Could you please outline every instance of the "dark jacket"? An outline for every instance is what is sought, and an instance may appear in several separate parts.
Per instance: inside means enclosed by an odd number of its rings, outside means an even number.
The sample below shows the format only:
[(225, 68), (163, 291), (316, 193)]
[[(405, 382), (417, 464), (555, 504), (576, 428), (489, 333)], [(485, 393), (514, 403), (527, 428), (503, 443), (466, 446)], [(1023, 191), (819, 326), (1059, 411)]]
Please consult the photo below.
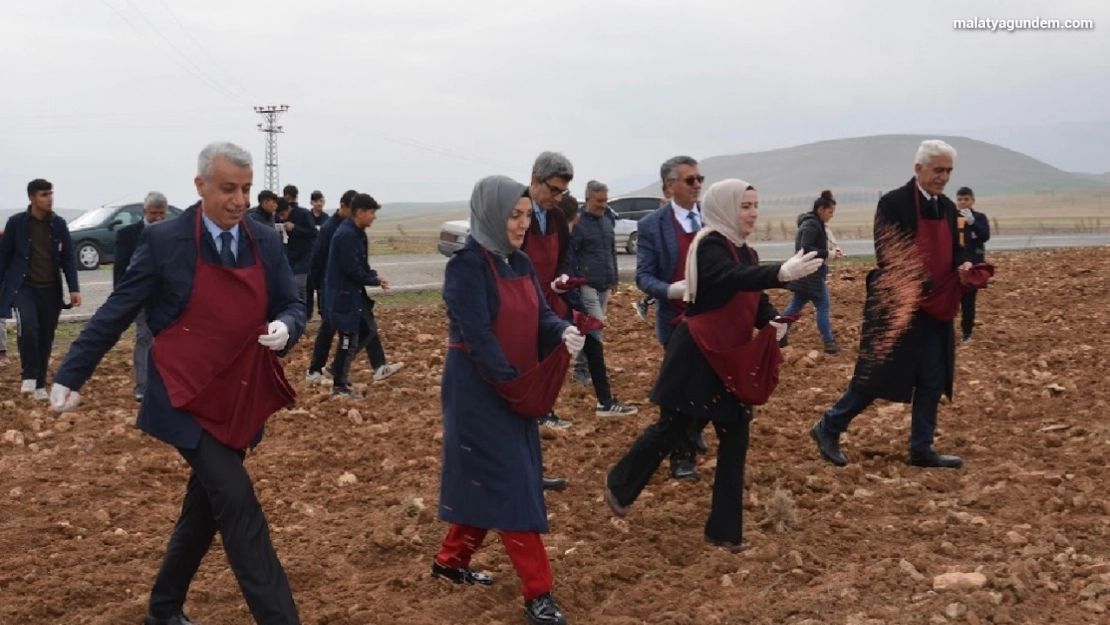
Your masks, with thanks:
[(138, 244), (140, 236), (145, 227), (145, 220), (141, 220), (135, 223), (120, 229), (116, 232), (115, 245), (115, 252), (112, 269), (113, 275), (113, 289), (121, 282)]
[(608, 290), (616, 286), (619, 282), (615, 241), (615, 218), (612, 211), (607, 210), (599, 217), (582, 210), (579, 221), (574, 228), (571, 235), (571, 244), (574, 260), (575, 275), (587, 279), (590, 287), (599, 291)]
[(345, 220), (337, 211), (328, 218), (319, 231), (314, 245), (310, 263), (308, 283), (320, 289), (324, 285), (325, 274), (331, 243), (337, 229)]
[(321, 212), (318, 216), (315, 212), (309, 211), (312, 216), (314, 225), (318, 230), (322, 228), (324, 224), (328, 221), (329, 217), (328, 212)]
[(368, 300), (365, 290), (365, 286), (380, 286), (381, 282), (376, 271), (370, 268), (368, 261), (368, 238), (364, 230), (357, 227), (351, 219), (346, 219), (339, 225), (332, 240), (326, 265), (322, 296), (322, 317), (339, 332), (346, 334), (358, 334), (362, 318), (363, 308)]
[(272, 230), (276, 222), (276, 214), (267, 212), (260, 206), (255, 206), (246, 212), (246, 216), (258, 222), (270, 226)]
[(675, 216), (672, 204), (668, 203), (643, 218), (637, 224), (637, 242), (636, 284), (641, 291), (656, 299), (657, 308), (655, 329), (657, 340), (663, 345), (667, 344), (673, 331), (672, 322), (679, 314), (667, 296), (667, 291), (679, 262), (679, 245), (675, 230)]
[(990, 238), (990, 226), (988, 217), (984, 214), (973, 209), (972, 210), (975, 221), (969, 224), (965, 224), (964, 232), (962, 237), (966, 256), (968, 261), (974, 263), (985, 263), (985, 244)]
[[(31, 210), (29, 206), (26, 211), (12, 215), (9, 219), (0, 238), (0, 319), (9, 319), (15, 298), (28, 274), (31, 254)], [(80, 291), (73, 242), (65, 220), (55, 213), (50, 218), (52, 249), (56, 263), (71, 293)]]
[(286, 220), (294, 224), (294, 228), (288, 232), (287, 252), (290, 264), (295, 275), (305, 275), (309, 273), (311, 266), (311, 257), (315, 241), (318, 234), (311, 211), (297, 205), (293, 205)]
[(500, 298), (493, 270), (503, 279), (531, 275), (539, 304), (538, 316), (532, 319), (513, 319), (518, 323), (538, 324), (540, 351), (559, 347), (564, 329), (570, 325), (556, 317), (548, 308), (528, 257), (516, 251), (505, 260), (494, 257), (494, 270), (473, 237), (468, 237), (467, 244), (446, 262), (443, 293), (449, 324), (449, 342), (466, 344), (468, 352), (448, 348), (441, 383), (444, 436), (443, 434), (439, 518), (450, 523), (460, 523), (483, 529), (544, 532), (549, 530), (542, 486), (543, 466), (538, 420), (517, 416), (489, 382), (510, 380), (521, 373), (509, 364), (492, 330), (498, 318)]
[[(664, 360), (656, 383), (650, 394), (651, 401), (663, 407), (695, 417), (723, 423), (734, 422), (742, 415), (751, 416), (750, 407), (745, 406), (726, 387), (694, 341), (686, 323), (682, 322), (677, 327), (667, 344)], [(693, 317), (725, 306), (738, 291), (757, 291), (784, 286), (778, 279), (780, 264), (760, 266), (757, 254), (746, 245), (738, 249), (738, 260), (733, 257), (727, 238), (717, 232), (704, 237), (698, 248), (698, 295), (696, 301), (687, 307), (685, 316)], [(752, 332), (765, 326), (779, 314), (766, 294), (761, 294), (754, 328), (741, 329)]]
[[(199, 210), (199, 202), (185, 211), (176, 219), (143, 230), (138, 245), (123, 279), (89, 321), (65, 357), (54, 377), (54, 382), (78, 391), (91, 376), (103, 357), (118, 341), (142, 309), (155, 341), (160, 333), (183, 314), (191, 298), (197, 264), (195, 228)], [(267, 319), (284, 321), (289, 330), (290, 338), (283, 354), (291, 349), (304, 331), (306, 320), (304, 305), (299, 299), (293, 276), (284, 257), (281, 241), (275, 230), (245, 218), (239, 227), (249, 229), (256, 243), (265, 272), (268, 298)], [(202, 433), (200, 425), (189, 413), (173, 408), (156, 365), (148, 367), (148, 383), (136, 424), (141, 430), (175, 447), (195, 448)], [(214, 240), (202, 225), (201, 251), (206, 261), (219, 264), (220, 257)], [(240, 231), (237, 256), (240, 268), (254, 264), (250, 238)]]
[[(909, 183), (882, 196), (877, 207), (874, 223), (876, 267), (869, 272), (866, 279), (867, 296), (864, 308), (859, 353), (851, 385), (856, 390), (874, 397), (900, 403), (910, 403), (913, 397), (922, 341), (925, 335), (922, 328), (924, 312), (916, 311), (908, 328), (899, 338), (890, 354), (880, 362), (873, 356), (874, 337), (883, 337), (890, 321), (884, 294), (875, 289), (876, 281), (886, 272), (899, 270), (891, 263), (897, 252), (892, 246), (912, 246), (917, 233), (919, 219), (915, 197), (924, 205), (928, 202), (918, 189), (916, 179), (911, 179)], [(950, 266), (953, 270), (966, 261), (965, 251), (959, 246), (956, 205), (942, 194), (938, 199), (938, 204), (951, 232), (953, 253)], [(945, 394), (951, 399), (954, 374), (955, 348), (954, 325), (947, 321), (944, 343), (946, 370)], [(932, 287), (930, 279), (921, 282), (921, 294), (928, 293)], [(891, 232), (899, 240), (890, 240)]]
[[(795, 252), (801, 250), (807, 253), (817, 251), (817, 258), (828, 259), (828, 239), (824, 224), (816, 213), (808, 212), (799, 215), (797, 221), (798, 228), (795, 240)], [(827, 273), (824, 264), (821, 270), (787, 284), (788, 289), (803, 296), (813, 299), (819, 298), (823, 292), (823, 287)]]

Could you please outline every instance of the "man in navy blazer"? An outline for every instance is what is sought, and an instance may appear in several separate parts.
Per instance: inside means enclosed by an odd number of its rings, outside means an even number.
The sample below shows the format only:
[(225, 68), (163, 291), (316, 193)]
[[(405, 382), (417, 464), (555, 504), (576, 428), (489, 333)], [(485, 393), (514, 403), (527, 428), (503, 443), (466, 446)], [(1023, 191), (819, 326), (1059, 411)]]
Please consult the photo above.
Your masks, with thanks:
[[(243, 462), (246, 450), (224, 442), (219, 429), (171, 403), (165, 370), (186, 378), (169, 360), (160, 363), (157, 347), (161, 339), (181, 341), (182, 332), (192, 330), (208, 337), (193, 353), (181, 348), (169, 357), (199, 368), (208, 361), (194, 362), (196, 353), (213, 354), (213, 362), (227, 360), (227, 353), (258, 353), (241, 345), (242, 336), (220, 336), (221, 327), (242, 325), (241, 319), (208, 318), (221, 301), (248, 299), (250, 306), (235, 306), (240, 317), (271, 320), (256, 342), (280, 355), (291, 349), (305, 328), (305, 313), (277, 231), (245, 217), (253, 175), (251, 154), (232, 143), (212, 143), (201, 152), (195, 182), (201, 201), (173, 220), (152, 228), (145, 228), (124, 277), (82, 331), (59, 368), (49, 400), (58, 412), (72, 411), (80, 401), (79, 390), (142, 309), (156, 341), (137, 425), (141, 430), (176, 448), (192, 469), (181, 512), (150, 595), (145, 625), (191, 625), (183, 610), (189, 585), (218, 530), (232, 569), (256, 623), (263, 625), (301, 624), (285, 574), (270, 540), (268, 525)], [(267, 390), (266, 380), (278, 371), (267, 371), (265, 375), (244, 377), (245, 385)], [(234, 289), (223, 288), (213, 273), (241, 280)], [(250, 446), (257, 445), (263, 433), (260, 425)], [(185, 327), (174, 322), (189, 319)], [(253, 406), (247, 401), (244, 414)]]
[(30, 202), (27, 210), (10, 217), (0, 239), (0, 318), (9, 319), (14, 306), (17, 313), (18, 346), (22, 368), (22, 394), (32, 394), (36, 400), (45, 401), (49, 397), (45, 385), (47, 368), (61, 311), (65, 305), (61, 276), (69, 287), (71, 307), (80, 306), (81, 302), (73, 243), (65, 220), (53, 212), (53, 188), (51, 182), (38, 178), (28, 184), (27, 191)]
[[(288, 189), (287, 192), (288, 212), (282, 216), (282, 226), (286, 231), (288, 239), (286, 251), (294, 274), (299, 296), (303, 302), (308, 302), (307, 291), (308, 278), (311, 268), (313, 247), (318, 234), (311, 211), (298, 205), (294, 197), (292, 201), (288, 201)], [(306, 318), (311, 319), (312, 311), (306, 306)]]
[[(683, 296), (685, 288), (685, 252), (702, 224), (698, 199), (704, 178), (699, 172), (697, 161), (690, 156), (676, 156), (663, 163), (660, 172), (665, 191), (669, 193), (672, 199), (655, 211), (641, 219), (637, 226), (638, 240), (636, 278), (637, 286), (656, 301), (657, 307), (655, 328), (657, 340), (665, 348), (684, 308)], [(704, 440), (698, 428), (690, 434), (692, 438), (671, 452), (671, 472), (674, 479), (696, 479), (700, 477), (695, 465), (696, 450), (705, 451)]]
[[(168, 206), (168, 201), (163, 193), (155, 191), (147, 195), (143, 203), (144, 219), (118, 230), (116, 234), (113, 268), (113, 290), (122, 281), (137, 246), (141, 234), (146, 227), (162, 221), (165, 217)], [(145, 392), (147, 373), (148, 356), (153, 340), (144, 312), (140, 311), (135, 321), (136, 333), (133, 358), (134, 386), (134, 394), (137, 401), (141, 401)]]

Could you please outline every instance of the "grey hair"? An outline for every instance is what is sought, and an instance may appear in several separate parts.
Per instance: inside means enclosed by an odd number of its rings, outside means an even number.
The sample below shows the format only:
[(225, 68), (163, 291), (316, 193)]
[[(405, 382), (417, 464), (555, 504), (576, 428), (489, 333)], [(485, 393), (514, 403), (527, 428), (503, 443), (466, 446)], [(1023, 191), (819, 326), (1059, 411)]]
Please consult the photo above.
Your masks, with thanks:
[(561, 178), (570, 181), (573, 179), (573, 167), (569, 159), (560, 153), (548, 151), (545, 151), (539, 155), (535, 161), (532, 169), (532, 173), (541, 182), (554, 178)]
[(922, 165), (926, 165), (938, 156), (946, 156), (954, 161), (956, 158), (956, 151), (952, 146), (941, 140), (924, 140), (919, 146), (915, 159), (915, 164)]
[(154, 191), (148, 193), (143, 202), (143, 210), (155, 207), (168, 207), (168, 201), (165, 195), (160, 192)]
[(591, 180), (586, 184), (585, 197), (588, 199), (596, 193), (608, 193), (609, 189), (605, 184), (595, 180)]
[(677, 179), (677, 170), (679, 166), (684, 165), (695, 167), (698, 165), (698, 161), (690, 156), (676, 156), (669, 159), (662, 164), (660, 169), (661, 181), (665, 184), (668, 180)]
[(214, 142), (207, 145), (201, 152), (198, 158), (198, 166), (197, 175), (207, 181), (212, 171), (212, 164), (217, 157), (223, 157), (236, 166), (242, 168), (250, 168), (253, 164), (251, 155), (248, 151), (237, 145), (229, 142)]

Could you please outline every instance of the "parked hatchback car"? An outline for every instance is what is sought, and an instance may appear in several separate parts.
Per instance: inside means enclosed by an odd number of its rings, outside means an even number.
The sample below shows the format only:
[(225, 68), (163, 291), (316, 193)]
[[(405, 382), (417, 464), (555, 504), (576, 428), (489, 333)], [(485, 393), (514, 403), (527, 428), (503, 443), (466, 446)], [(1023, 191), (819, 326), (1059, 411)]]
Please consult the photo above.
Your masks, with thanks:
[(608, 206), (616, 215), (615, 236), (618, 252), (623, 250), (630, 254), (636, 254), (638, 241), (637, 228), (638, 221), (660, 207), (660, 199), (655, 197), (640, 196), (636, 197), (623, 197), (610, 200)]
[(456, 251), (464, 247), (470, 229), (469, 220), (455, 220), (442, 223), (437, 249), (440, 253), (449, 257)]
[[(68, 224), (75, 247), (78, 270), (95, 270), (102, 264), (114, 262), (116, 230), (137, 222), (143, 219), (143, 205), (139, 203), (101, 207), (86, 212)], [(184, 211), (171, 205), (167, 208), (166, 219), (174, 219)]]

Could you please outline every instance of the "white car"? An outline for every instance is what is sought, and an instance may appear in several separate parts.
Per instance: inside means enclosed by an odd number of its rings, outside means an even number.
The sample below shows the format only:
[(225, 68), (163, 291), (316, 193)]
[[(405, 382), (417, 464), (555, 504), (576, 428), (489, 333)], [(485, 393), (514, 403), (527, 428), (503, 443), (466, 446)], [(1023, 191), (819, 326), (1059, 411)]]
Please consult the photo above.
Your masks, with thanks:
[(469, 220), (456, 220), (444, 222), (441, 227), (441, 231), (437, 247), (438, 251), (442, 254), (449, 257), (456, 251), (464, 247), (470, 230)]

